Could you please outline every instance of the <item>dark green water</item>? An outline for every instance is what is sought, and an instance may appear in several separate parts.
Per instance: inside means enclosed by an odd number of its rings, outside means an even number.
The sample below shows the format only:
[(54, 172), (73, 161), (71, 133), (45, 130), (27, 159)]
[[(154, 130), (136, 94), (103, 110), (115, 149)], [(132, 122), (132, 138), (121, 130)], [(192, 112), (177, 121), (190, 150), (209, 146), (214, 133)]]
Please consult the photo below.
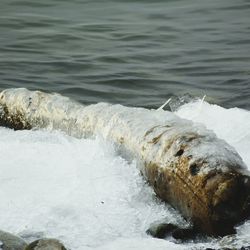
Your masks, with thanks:
[(1, 0), (0, 5), (0, 89), (12, 87), (26, 87), (30, 89), (37, 89), (60, 92), (84, 103), (93, 103), (105, 101), (134, 106), (158, 107), (167, 99), (172, 96), (181, 96), (187, 93), (193, 96), (200, 96), (207, 95), (207, 100), (228, 107), (236, 106), (250, 110), (250, 0), (244, 0), (133, 0), (45, 0), (41, 1), (31, 0)]

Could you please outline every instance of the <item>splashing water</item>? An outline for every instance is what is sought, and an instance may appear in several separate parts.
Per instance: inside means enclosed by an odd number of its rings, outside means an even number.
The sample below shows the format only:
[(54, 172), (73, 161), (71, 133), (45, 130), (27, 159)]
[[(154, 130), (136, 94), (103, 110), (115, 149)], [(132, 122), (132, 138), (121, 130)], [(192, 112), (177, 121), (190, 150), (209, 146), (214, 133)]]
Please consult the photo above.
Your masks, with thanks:
[[(178, 244), (171, 239), (164, 240), (152, 239), (144, 233), (151, 223), (157, 220), (166, 220), (170, 222), (181, 224), (185, 223), (177, 212), (158, 200), (139, 174), (134, 161), (129, 162), (120, 157), (116, 152), (116, 148), (100, 138), (92, 139), (75, 139), (60, 132), (38, 131), (15, 131), (0, 127), (0, 159), (1, 163), (0, 174), (0, 219), (1, 229), (15, 233), (30, 241), (35, 238), (44, 237), (54, 237), (63, 241), (68, 248), (77, 250), (94, 249), (165, 249), (202, 249), (206, 247), (212, 247), (240, 246), (249, 244), (250, 223), (246, 222), (237, 228), (237, 235), (218, 239), (200, 239), (199, 243), (188, 242), (184, 244)], [(247, 150), (250, 146), (250, 112), (240, 109), (225, 109), (219, 106), (209, 104), (205, 102), (196, 101), (182, 106), (175, 112), (178, 116), (198, 122), (203, 123), (207, 128), (212, 130), (220, 137), (236, 148), (248, 167), (250, 169), (250, 157)]]

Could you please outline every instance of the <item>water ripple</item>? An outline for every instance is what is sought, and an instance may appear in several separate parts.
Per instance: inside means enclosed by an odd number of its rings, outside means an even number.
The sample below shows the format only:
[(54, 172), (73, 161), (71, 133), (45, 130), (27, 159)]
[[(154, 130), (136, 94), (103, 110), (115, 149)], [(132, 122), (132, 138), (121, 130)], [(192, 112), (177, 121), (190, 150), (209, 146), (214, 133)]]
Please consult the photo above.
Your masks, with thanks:
[(59, 92), (70, 96), (82, 102), (91, 103), (102, 101), (116, 102), (128, 105), (151, 107), (160, 106), (170, 95), (182, 95), (186, 93), (193, 95), (201, 96), (205, 94), (215, 102), (226, 107), (237, 106), (250, 109), (249, 96), (250, 69), (249, 8), (249, 1), (241, 0), (237, 1), (229, 0), (198, 2), (194, 0), (187, 1), (159, 0), (153, 2), (148, 0), (127, 1), (123, 0), (115, 1), (46, 0), (42, 2), (35, 2), (31, 0), (10, 1), (2, 0), (0, 14), (0, 30), (1, 34), (0, 45), (0, 88), (13, 87), (27, 87)]

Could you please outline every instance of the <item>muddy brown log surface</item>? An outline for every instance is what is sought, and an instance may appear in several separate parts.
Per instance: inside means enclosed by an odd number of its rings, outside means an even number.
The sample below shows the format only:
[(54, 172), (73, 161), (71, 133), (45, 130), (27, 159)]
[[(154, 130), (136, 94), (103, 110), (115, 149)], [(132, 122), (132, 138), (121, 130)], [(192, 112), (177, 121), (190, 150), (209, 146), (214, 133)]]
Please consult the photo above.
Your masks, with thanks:
[[(157, 195), (174, 206), (187, 218), (191, 218), (195, 228), (197, 228), (209, 235), (222, 236), (235, 233), (234, 225), (250, 217), (250, 177), (241, 173), (236, 170), (235, 166), (228, 166), (228, 171), (224, 172), (220, 170), (213, 169), (206, 173), (199, 172), (203, 165), (206, 164), (206, 160), (201, 160), (195, 163), (191, 162), (192, 155), (187, 156), (183, 154), (189, 146), (189, 142), (196, 140), (203, 140), (199, 134), (187, 134), (183, 140), (183, 142), (175, 155), (175, 160), (168, 163), (166, 167), (162, 168), (155, 163), (149, 163), (145, 165), (147, 178), (149, 182), (153, 187)], [(158, 144), (161, 134), (151, 141), (151, 143)], [(168, 150), (173, 141), (166, 145), (166, 151)], [(149, 131), (144, 135), (147, 136), (153, 131)]]

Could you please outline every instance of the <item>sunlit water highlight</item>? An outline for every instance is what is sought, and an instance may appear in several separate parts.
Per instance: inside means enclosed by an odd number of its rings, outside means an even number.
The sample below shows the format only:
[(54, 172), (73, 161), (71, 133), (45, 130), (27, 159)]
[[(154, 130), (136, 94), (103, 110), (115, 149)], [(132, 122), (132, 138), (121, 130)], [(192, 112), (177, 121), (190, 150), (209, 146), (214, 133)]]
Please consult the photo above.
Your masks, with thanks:
[[(206, 247), (220, 247), (249, 245), (250, 222), (247, 222), (237, 228), (237, 236), (220, 239), (201, 239), (197, 242), (188, 242), (184, 244), (179, 244), (172, 239), (162, 240), (152, 239), (144, 233), (151, 223), (158, 220), (166, 220), (170, 222), (181, 224), (185, 223), (177, 212), (156, 198), (151, 188), (147, 186), (136, 168), (136, 162), (124, 159), (116, 152), (116, 148), (100, 138), (92, 139), (75, 139), (60, 132), (38, 131), (15, 131), (0, 127), (0, 160), (1, 164), (0, 173), (0, 219), (1, 229), (15, 233), (25, 238), (29, 241), (41, 237), (54, 237), (63, 241), (68, 248), (76, 250), (95, 249), (170, 249), (202, 249)], [(200, 101), (196, 101), (182, 106), (176, 113), (181, 117), (202, 123), (237, 149), (246, 164), (250, 169), (250, 158), (247, 151), (250, 146), (250, 112), (240, 109), (226, 109)]]

